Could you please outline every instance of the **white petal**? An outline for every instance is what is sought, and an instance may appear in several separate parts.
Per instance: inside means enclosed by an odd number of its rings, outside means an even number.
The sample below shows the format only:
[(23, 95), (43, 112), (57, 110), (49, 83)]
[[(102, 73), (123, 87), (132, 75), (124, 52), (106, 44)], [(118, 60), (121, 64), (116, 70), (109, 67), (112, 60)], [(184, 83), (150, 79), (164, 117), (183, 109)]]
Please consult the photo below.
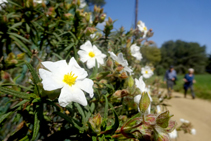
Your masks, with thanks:
[(147, 114), (150, 114), (151, 108), (151, 104), (150, 102), (148, 109), (147, 110)]
[(88, 93), (89, 93), (90, 97), (92, 98), (94, 96), (93, 89), (93, 84), (94, 84), (92, 80), (87, 78), (85, 78), (85, 79), (81, 81), (77, 81), (75, 85), (79, 88)]
[(87, 61), (90, 57), (89, 58), (88, 52), (87, 52), (83, 50), (79, 50), (78, 53), (80, 57), (80, 61), (84, 62), (83, 63)]
[(65, 74), (67, 69), (67, 65), (66, 60), (59, 60), (61, 61), (54, 62), (48, 61), (42, 62), (42, 65), (46, 68), (53, 73), (58, 74)]
[(134, 97), (134, 102), (139, 105), (140, 100), (141, 98), (141, 94), (138, 95)]
[(70, 60), (69, 64), (68, 65), (69, 68), (68, 69), (70, 73), (72, 70), (73, 75), (74, 73), (76, 77), (77, 75), (77, 81), (79, 79), (83, 79), (88, 76), (87, 71), (86, 73), (85, 69), (81, 68), (76, 61), (74, 57), (73, 56)]
[(88, 63), (86, 63), (88, 68), (90, 69), (94, 67), (95, 67), (95, 58), (91, 58), (86, 62)]
[(93, 49), (92, 45), (90, 41), (86, 41), (83, 45), (80, 46), (80, 49), (84, 50), (88, 52), (93, 51)]
[(192, 128), (194, 129), (191, 129), (191, 134), (195, 135), (196, 133), (196, 129)]
[(43, 69), (39, 69), (39, 73), (41, 78), (42, 78), (42, 82), (44, 90), (50, 91), (58, 89), (63, 87), (65, 85), (61, 82), (63, 81), (59, 79), (61, 78), (56, 78), (58, 77), (54, 76), (54, 74), (48, 71)]
[(74, 102), (76, 102), (84, 106), (88, 105), (87, 104), (87, 101), (83, 91), (78, 88), (74, 86), (70, 87), (69, 85), (65, 85), (62, 89), (58, 100), (60, 105), (63, 107), (66, 107), (69, 103)]
[(102, 54), (102, 56), (96, 56), (97, 62), (102, 65), (104, 64), (104, 58), (103, 55), (105, 54)]
[(108, 53), (109, 53), (111, 58), (115, 61), (117, 60), (117, 56), (112, 52), (108, 51)]
[(101, 55), (102, 53), (94, 44), (93, 47), (93, 51), (95, 54), (96, 55)]
[(128, 64), (127, 60), (125, 60), (122, 53), (120, 53), (119, 52), (118, 57), (116, 61), (120, 64), (125, 67), (126, 66), (128, 66)]

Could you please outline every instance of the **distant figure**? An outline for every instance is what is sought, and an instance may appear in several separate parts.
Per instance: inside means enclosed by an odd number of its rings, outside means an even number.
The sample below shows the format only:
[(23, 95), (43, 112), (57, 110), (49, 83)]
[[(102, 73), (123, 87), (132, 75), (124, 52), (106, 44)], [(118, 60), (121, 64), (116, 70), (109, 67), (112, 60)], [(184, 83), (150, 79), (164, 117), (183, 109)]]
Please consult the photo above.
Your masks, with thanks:
[(166, 71), (164, 78), (164, 83), (167, 83), (167, 88), (169, 97), (171, 97), (171, 92), (172, 94), (173, 87), (175, 83), (175, 81), (177, 77), (176, 71), (175, 71), (173, 66), (170, 66), (169, 70)]
[(191, 90), (192, 98), (195, 99), (195, 96), (193, 88), (193, 83), (195, 83), (194, 77), (193, 72), (194, 74), (194, 70), (195, 69), (191, 68), (188, 70), (188, 74), (185, 75), (184, 79), (183, 79), (185, 83), (184, 84), (184, 97), (186, 98), (188, 88), (192, 89)]

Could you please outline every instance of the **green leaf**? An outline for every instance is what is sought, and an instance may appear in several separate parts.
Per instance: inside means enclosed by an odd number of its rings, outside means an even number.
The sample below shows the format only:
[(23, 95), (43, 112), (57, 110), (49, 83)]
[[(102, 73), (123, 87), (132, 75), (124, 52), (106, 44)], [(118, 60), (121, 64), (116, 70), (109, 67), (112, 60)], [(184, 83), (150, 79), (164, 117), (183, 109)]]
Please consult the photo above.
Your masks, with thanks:
[(5, 87), (0, 87), (0, 93), (3, 94), (8, 94), (21, 98), (26, 99), (30, 99), (31, 97), (35, 97), (35, 95), (33, 94), (28, 94), (21, 92), (16, 91)]
[(95, 61), (95, 68), (94, 68), (92, 73), (89, 78), (92, 79), (94, 79), (96, 76), (98, 72), (98, 66), (96, 58)]
[(13, 109), (22, 105), (29, 101), (28, 99), (24, 99), (24, 100), (20, 102), (13, 107), (11, 108)]
[(78, 103), (74, 103), (74, 104), (77, 108), (82, 117), (83, 123), (85, 119), (85, 115), (82, 108), (81, 107)]
[(56, 114), (63, 118), (70, 123), (72, 123), (72, 121), (70, 117), (65, 114), (64, 114), (60, 112), (55, 112)]
[(5, 119), (11, 114), (14, 112), (9, 112), (3, 115), (0, 115), (0, 123)]
[(90, 108), (91, 113), (93, 113), (95, 109), (95, 104), (96, 103), (92, 102)]
[(17, 38), (13, 36), (10, 36), (10, 38), (12, 38), (15, 42), (15, 43), (24, 53), (25, 51), (30, 58), (32, 55), (31, 51), (27, 48), (25, 44), (24, 44)]
[(104, 119), (107, 119), (108, 115), (108, 100), (106, 96), (104, 94), (105, 100), (105, 106), (104, 115)]
[(38, 118), (38, 114), (36, 111), (34, 119), (34, 124), (33, 135), (31, 140), (34, 141), (37, 137), (39, 132), (40, 126), (40, 120)]
[(19, 23), (16, 23), (9, 27), (10, 28), (15, 28), (22, 25), (22, 22), (17, 22)]
[(30, 44), (31, 42), (27, 39), (15, 33), (9, 32), (8, 35), (9, 33), (11, 38), (11, 35), (14, 37), (18, 38)]
[(38, 75), (35, 70), (30, 63), (26, 62), (25, 63), (31, 73), (32, 77), (32, 80), (36, 87), (38, 94), (40, 94), (40, 93), (39, 89), (38, 84), (40, 81), (39, 77), (38, 76)]
[(59, 59), (62, 60), (64, 59), (59, 55), (53, 52), (51, 53)]

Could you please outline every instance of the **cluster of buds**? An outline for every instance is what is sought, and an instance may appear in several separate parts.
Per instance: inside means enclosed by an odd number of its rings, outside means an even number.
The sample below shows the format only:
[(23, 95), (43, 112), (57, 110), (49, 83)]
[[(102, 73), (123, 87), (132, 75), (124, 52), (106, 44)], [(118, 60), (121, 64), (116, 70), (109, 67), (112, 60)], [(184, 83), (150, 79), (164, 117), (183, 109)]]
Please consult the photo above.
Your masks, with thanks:
[(196, 130), (194, 129), (192, 124), (190, 124), (192, 123), (187, 120), (181, 119), (179, 120), (183, 123), (177, 128), (177, 131), (184, 131), (184, 133), (187, 133), (195, 135), (196, 134)]
[(169, 111), (166, 111), (158, 115), (154, 114), (150, 114), (146, 115), (145, 113), (147, 110), (150, 104), (150, 100), (147, 93), (143, 92), (141, 97), (139, 107), (140, 113), (140, 117), (135, 116), (130, 119), (122, 126), (120, 130), (118, 130), (114, 133), (117, 133), (111, 137), (118, 139), (129, 138), (147, 140), (159, 140), (157, 141), (169, 140), (169, 135), (167, 134), (171, 132), (175, 129), (176, 123), (176, 122), (169, 119), (173, 116), (169, 114)]
[(106, 17), (106, 14), (102, 12), (104, 12), (104, 9), (96, 6), (95, 4), (94, 9), (94, 14), (93, 12), (94, 16), (94, 19), (93, 24), (96, 25), (99, 23), (105, 22), (104, 21)]

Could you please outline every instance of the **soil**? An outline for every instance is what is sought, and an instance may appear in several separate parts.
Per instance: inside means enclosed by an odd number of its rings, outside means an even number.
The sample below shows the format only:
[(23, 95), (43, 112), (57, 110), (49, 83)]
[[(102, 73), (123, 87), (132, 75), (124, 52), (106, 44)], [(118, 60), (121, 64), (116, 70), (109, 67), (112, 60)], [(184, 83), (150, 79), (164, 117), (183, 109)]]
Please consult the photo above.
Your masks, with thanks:
[(211, 102), (209, 101), (204, 100), (196, 98), (194, 100), (189, 94), (185, 99), (183, 94), (175, 92), (173, 92), (172, 99), (168, 100), (168, 102), (166, 102), (172, 106), (168, 107), (167, 107), (171, 113), (175, 115), (171, 118), (174, 120), (176, 120), (178, 125), (181, 125), (180, 118), (182, 118), (191, 122), (193, 126), (196, 130), (196, 135), (186, 134), (185, 135), (183, 131), (178, 132), (178, 138), (174, 140), (177, 141), (211, 141)]

